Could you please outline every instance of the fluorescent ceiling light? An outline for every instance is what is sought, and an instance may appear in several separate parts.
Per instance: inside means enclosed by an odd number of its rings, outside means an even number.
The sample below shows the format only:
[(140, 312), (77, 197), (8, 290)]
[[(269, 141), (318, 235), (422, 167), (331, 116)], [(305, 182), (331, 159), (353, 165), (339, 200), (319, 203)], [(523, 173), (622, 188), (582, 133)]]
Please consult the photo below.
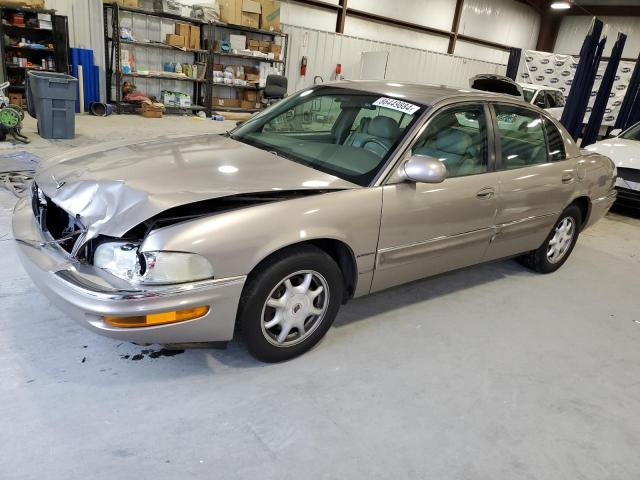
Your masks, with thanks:
[(554, 2), (549, 6), (553, 9), (562, 10), (571, 8), (571, 3), (567, 1), (556, 1), (558, 2)]

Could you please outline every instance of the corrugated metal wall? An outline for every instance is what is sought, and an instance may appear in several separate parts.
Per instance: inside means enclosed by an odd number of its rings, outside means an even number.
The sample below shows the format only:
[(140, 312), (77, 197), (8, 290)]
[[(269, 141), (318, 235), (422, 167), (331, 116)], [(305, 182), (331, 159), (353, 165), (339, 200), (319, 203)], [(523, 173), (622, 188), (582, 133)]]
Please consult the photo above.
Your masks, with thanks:
[[(535, 49), (540, 23), (540, 16), (534, 9), (527, 5), (513, 0), (465, 0), (461, 17), (459, 29), (460, 33), (477, 38), (520, 48), (527, 49)], [(464, 56), (493, 62), (508, 63), (508, 52), (466, 42), (457, 42), (455, 51), (456, 55)]]
[[(479, 73), (494, 73), (505, 74), (506, 65), (460, 57), (388, 43), (298, 27), (285, 24), (284, 30), (289, 36), (287, 75), (289, 79), (289, 93), (313, 84), (314, 76), (320, 76), (326, 82), (335, 79), (334, 71), (337, 63), (342, 65), (343, 78), (359, 79), (361, 56), (363, 52), (378, 51), (389, 51), (387, 75), (388, 80), (450, 85), (460, 87), (467, 87), (469, 78)], [(307, 75), (300, 78), (299, 64), (303, 55), (308, 57)]]
[[(618, 32), (626, 33), (628, 37), (623, 53), (623, 57), (630, 58), (636, 58), (640, 52), (640, 18), (636, 17), (599, 17), (609, 29), (609, 37), (602, 56), (609, 56)], [(587, 16), (570, 16), (563, 18), (558, 35), (554, 51), (555, 53), (578, 55), (584, 39), (587, 34), (592, 18)]]

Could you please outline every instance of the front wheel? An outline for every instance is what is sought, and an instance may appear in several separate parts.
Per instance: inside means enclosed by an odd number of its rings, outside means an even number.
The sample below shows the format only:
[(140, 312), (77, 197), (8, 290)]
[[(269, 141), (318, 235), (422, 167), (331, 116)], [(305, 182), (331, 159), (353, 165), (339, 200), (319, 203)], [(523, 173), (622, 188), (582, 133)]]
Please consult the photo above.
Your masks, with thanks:
[(270, 362), (284, 361), (297, 356), (311, 349), (326, 333), (337, 315), (344, 291), (344, 282), (341, 271), (333, 259), (324, 252), (312, 246), (301, 246), (288, 249), (274, 255), (259, 265), (249, 278), (241, 298), (238, 317), (241, 336), (244, 340), (250, 353), (259, 360)]
[(581, 213), (577, 206), (569, 206), (562, 213), (548, 236), (540, 247), (536, 250), (530, 252), (519, 259), (522, 264), (540, 273), (550, 273), (555, 271), (561, 267), (566, 261), (571, 253), (577, 241), (581, 227)]

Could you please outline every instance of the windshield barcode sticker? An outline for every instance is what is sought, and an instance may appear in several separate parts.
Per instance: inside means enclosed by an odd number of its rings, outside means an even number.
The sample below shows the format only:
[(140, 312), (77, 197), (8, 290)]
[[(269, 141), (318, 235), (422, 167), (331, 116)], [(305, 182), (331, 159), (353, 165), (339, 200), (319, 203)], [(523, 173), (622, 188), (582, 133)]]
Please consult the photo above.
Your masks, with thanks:
[(405, 113), (412, 114), (416, 112), (420, 107), (416, 105), (403, 101), (397, 99), (382, 97), (372, 103), (377, 106), (391, 109)]

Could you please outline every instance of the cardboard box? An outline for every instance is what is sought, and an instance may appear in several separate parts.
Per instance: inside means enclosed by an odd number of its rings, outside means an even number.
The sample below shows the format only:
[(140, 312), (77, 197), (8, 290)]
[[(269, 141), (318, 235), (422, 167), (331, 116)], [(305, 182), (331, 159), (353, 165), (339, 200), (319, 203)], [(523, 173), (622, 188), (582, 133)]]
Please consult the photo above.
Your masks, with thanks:
[(253, 28), (260, 28), (260, 17), (262, 9), (261, 5), (258, 1), (250, 0), (242, 0), (241, 25)]
[[(103, 3), (114, 4), (114, 3), (119, 5), (122, 6), (128, 7), (139, 8), (139, 0), (103, 0)], [(2, 4), (4, 0), (0, 0), (0, 4)]]
[(160, 104), (155, 104), (144, 102), (141, 108), (142, 116), (149, 118), (161, 118), (163, 114), (164, 106)]
[(260, 47), (270, 47), (272, 43), (273, 42), (269, 41), (260, 40), (259, 43)]
[(220, 20), (225, 23), (239, 25), (241, 21), (242, 0), (219, 0), (220, 12)]
[(246, 81), (251, 82), (258, 82), (260, 79), (260, 74), (246, 73), (245, 74)]
[(254, 90), (245, 90), (243, 95), (244, 99), (244, 100), (252, 102), (257, 102), (257, 94), (258, 92)]
[(220, 71), (220, 72), (224, 71), (224, 65), (222, 64), (214, 64), (213, 66), (213, 70), (216, 71)]
[(201, 47), (200, 36), (201, 32), (200, 27), (195, 25), (191, 25), (189, 31), (189, 39), (188, 48), (193, 49), (200, 49)]
[(248, 39), (247, 42), (247, 48), (249, 48), (251, 50), (258, 50), (260, 46), (260, 41), (253, 39)]
[(176, 23), (175, 26), (175, 34), (182, 37), (189, 38), (190, 34), (190, 24), (182, 23)]
[(260, 28), (265, 30), (281, 32), (280, 15), (280, 0), (260, 0), (262, 9), (260, 20)]
[(240, 106), (243, 108), (251, 109), (256, 108), (256, 103), (255, 101), (251, 102), (253, 101), (242, 100)]
[(21, 106), (24, 104), (24, 95), (21, 93), (9, 93), (9, 103), (14, 105)]
[(241, 25), (255, 28), (259, 28), (262, 9), (260, 2), (252, 0), (219, 0), (220, 10), (220, 18), (222, 22), (237, 25)]
[(237, 99), (231, 99), (215, 97), (213, 98), (212, 99), (212, 106), (235, 107), (240, 107), (241, 103), (241, 101)]
[(167, 34), (166, 37), (165, 43), (168, 45), (179, 47), (185, 47), (186, 45), (186, 40), (184, 36), (177, 35), (173, 34)]

